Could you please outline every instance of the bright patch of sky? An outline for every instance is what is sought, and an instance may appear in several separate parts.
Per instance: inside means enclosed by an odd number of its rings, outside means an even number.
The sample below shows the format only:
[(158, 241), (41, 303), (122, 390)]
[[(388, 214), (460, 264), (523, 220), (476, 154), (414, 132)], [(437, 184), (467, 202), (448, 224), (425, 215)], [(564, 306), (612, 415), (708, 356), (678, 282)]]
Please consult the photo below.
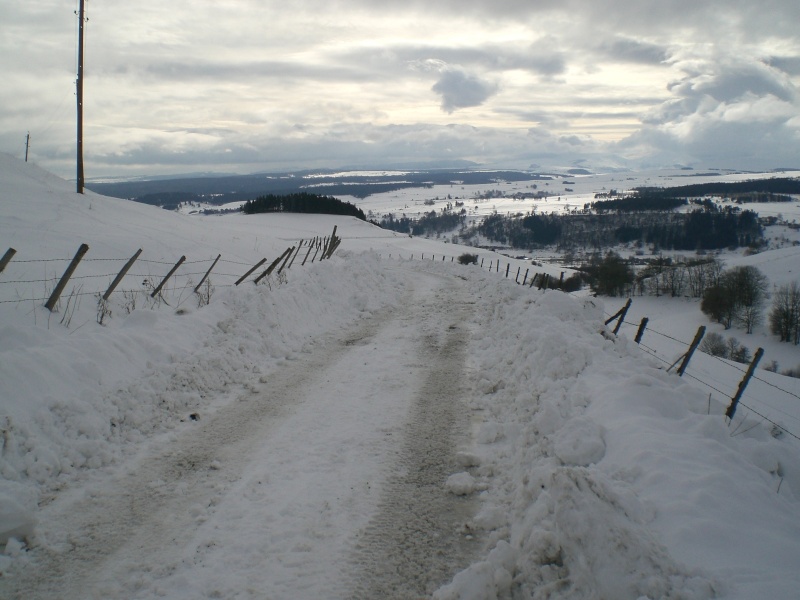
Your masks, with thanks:
[[(426, 3), (304, 0), (287, 5), (253, 0), (111, 3), (87, 1), (84, 139), (87, 177), (207, 171), (245, 172), (311, 168), (387, 168), (438, 161), (469, 160), (483, 166), (508, 167), (591, 165), (596, 168), (680, 165), (765, 169), (800, 165), (800, 46), (794, 25), (800, 21), (800, 6), (791, 0), (755, 3), (717, 1), (653, 3), (616, 0), (600, 4), (580, 0), (530, 3), (515, 0)], [(0, 150), (24, 157), (26, 133), (30, 132), (30, 159), (65, 176), (74, 175), (77, 7), (50, 0), (31, 0), (6, 11), (0, 37), (5, 84), (0, 92)]]

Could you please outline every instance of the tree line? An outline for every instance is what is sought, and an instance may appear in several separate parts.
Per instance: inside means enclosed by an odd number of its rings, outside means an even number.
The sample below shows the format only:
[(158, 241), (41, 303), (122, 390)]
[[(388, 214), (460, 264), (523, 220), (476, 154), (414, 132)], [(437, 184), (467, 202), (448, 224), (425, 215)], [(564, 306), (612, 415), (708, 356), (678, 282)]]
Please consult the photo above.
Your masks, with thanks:
[(416, 235), (438, 234), (455, 230), (463, 226), (466, 220), (466, 210), (458, 212), (444, 210), (440, 213), (433, 211), (424, 214), (417, 220), (404, 216), (396, 219), (393, 214), (384, 215), (379, 222), (372, 222), (383, 228), (407, 234)]
[(367, 220), (364, 212), (351, 203), (340, 200), (334, 197), (317, 195), (303, 192), (283, 195), (270, 194), (258, 197), (252, 200), (248, 200), (242, 207), (242, 213), (249, 214), (275, 212), (308, 213), (340, 215), (352, 216), (362, 220)]
[(731, 206), (719, 208), (710, 203), (686, 213), (657, 212), (647, 211), (634, 212), (622, 211), (565, 215), (547, 214), (539, 215), (531, 213), (521, 216), (490, 215), (470, 231), (465, 232), (461, 238), (468, 238), (477, 233), (492, 241), (530, 250), (551, 246), (563, 251), (579, 248), (599, 249), (629, 243), (641, 246), (647, 244), (656, 249), (689, 251), (734, 248), (759, 244), (763, 236), (757, 213)]

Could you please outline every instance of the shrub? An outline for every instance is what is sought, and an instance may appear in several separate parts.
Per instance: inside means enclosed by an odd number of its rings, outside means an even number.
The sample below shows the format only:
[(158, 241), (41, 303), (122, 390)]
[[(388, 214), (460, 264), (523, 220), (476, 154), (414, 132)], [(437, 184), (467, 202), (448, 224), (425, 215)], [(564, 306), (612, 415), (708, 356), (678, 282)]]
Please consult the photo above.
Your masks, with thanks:
[(458, 257), (458, 262), (463, 265), (470, 264), (477, 264), (478, 260), (478, 255), (476, 254), (464, 253)]
[(723, 357), (727, 357), (728, 347), (723, 336), (715, 332), (711, 332), (705, 335), (700, 345), (700, 350), (703, 352), (713, 356)]

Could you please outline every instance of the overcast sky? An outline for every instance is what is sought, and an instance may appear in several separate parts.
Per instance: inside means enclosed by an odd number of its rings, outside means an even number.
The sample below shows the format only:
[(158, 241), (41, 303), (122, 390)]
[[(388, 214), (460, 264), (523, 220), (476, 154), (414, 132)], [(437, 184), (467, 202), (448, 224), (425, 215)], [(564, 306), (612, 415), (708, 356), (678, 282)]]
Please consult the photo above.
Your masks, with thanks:
[[(800, 3), (796, 0), (436, 0), (177, 0), (87, 0), (84, 145), (87, 178), (205, 171), (246, 173), (271, 170), (353, 166), (384, 166), (456, 159), (471, 160), (486, 166), (685, 166), (750, 169), (800, 167)], [(77, 71), (77, 0), (13, 0), (5, 3), (0, 28), (0, 150), (24, 158), (26, 133), (31, 133), (30, 159), (62, 176), (75, 178), (75, 75)]]

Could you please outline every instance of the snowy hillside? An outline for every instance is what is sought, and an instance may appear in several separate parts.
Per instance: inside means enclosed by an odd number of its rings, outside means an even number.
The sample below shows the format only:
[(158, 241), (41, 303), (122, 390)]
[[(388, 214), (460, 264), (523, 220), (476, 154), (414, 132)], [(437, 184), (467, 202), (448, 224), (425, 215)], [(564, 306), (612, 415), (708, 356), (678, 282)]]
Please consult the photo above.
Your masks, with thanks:
[[(631, 324), (614, 337), (602, 324), (622, 303), (515, 285), (514, 272), (531, 264), (512, 260), (511, 276), (454, 262), (464, 247), (395, 234), (350, 218), (300, 215), (190, 216), (88, 193), (76, 196), (71, 183), (0, 154), (0, 258), (9, 246), (17, 251), (0, 278), (0, 598), (412, 598), (731, 598), (797, 598), (800, 560), (800, 403), (796, 381), (760, 370), (732, 424), (723, 415), (742, 373), (717, 359), (698, 354), (683, 379), (665, 369), (684, 350), (654, 333), (647, 350), (634, 343)], [(330, 234), (335, 226), (343, 244), (329, 261), (299, 253), (292, 265), (254, 285), (252, 280), (291, 245)], [(52, 314), (43, 305), (82, 242), (90, 247)], [(684, 339), (694, 324), (672, 323), (665, 307), (655, 330)], [(139, 248), (142, 253), (107, 303), (98, 298)], [(749, 259), (791, 265), (791, 248)], [(154, 299), (150, 291), (183, 255), (187, 258)], [(238, 287), (234, 282), (263, 258), (267, 261)], [(192, 292), (219, 254), (208, 285)], [(654, 316), (652, 304), (630, 317)], [(486, 263), (508, 258), (482, 251)]]

